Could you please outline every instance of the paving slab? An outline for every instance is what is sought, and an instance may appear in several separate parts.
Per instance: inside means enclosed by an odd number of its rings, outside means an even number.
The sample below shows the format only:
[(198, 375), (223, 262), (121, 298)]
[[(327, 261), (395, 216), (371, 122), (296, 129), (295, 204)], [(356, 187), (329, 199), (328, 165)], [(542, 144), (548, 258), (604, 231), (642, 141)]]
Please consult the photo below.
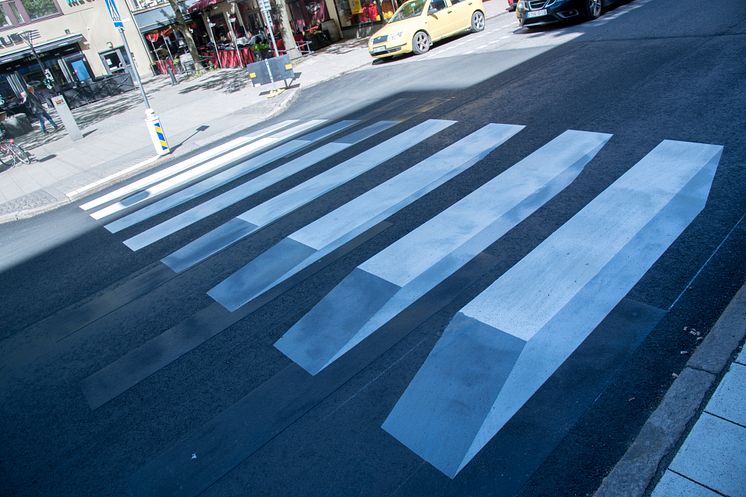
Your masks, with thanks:
[(730, 371), (725, 375), (706, 407), (705, 411), (716, 416), (723, 418), (746, 427), (746, 384), (746, 366), (735, 363), (731, 366)]
[(664, 474), (659, 483), (651, 495), (651, 497), (722, 497), (721, 495), (671, 471), (667, 470)]
[(746, 428), (711, 415), (705, 412), (697, 422), (669, 467), (671, 470), (729, 497), (736, 497), (746, 495)]

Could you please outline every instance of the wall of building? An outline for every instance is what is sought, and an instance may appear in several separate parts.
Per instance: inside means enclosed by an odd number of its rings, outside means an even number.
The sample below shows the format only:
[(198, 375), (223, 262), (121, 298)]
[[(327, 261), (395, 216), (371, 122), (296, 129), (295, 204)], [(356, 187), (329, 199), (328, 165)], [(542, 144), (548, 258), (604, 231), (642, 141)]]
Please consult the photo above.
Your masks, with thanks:
[[(79, 44), (90, 65), (95, 76), (107, 75), (107, 70), (98, 53), (109, 50), (109, 42), (114, 48), (122, 46), (121, 37), (115, 28), (109, 15), (104, 0), (90, 0), (70, 6), (64, 1), (57, 3), (63, 15), (46, 18), (26, 25), (2, 29), (0, 36), (10, 40), (10, 35), (29, 30), (38, 30), (40, 37), (33, 41), (36, 45), (71, 34), (80, 34), (84, 37)], [(150, 60), (140, 35), (124, 0), (119, 0), (117, 4), (125, 27), (125, 33), (134, 57), (135, 66), (142, 77), (151, 76)], [(0, 45), (0, 56), (5, 52), (11, 52), (26, 44), (21, 43), (10, 47)]]

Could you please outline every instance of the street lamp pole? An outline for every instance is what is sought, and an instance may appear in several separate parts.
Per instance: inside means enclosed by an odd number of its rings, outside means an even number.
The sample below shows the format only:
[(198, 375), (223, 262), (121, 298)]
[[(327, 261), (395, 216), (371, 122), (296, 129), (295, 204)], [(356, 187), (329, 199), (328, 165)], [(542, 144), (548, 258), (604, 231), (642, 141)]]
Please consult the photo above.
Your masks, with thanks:
[[(28, 30), (23, 32), (19, 33), (19, 35), (28, 45), (31, 50), (32, 54), (40, 68), (43, 78), (47, 80), (46, 72), (46, 68), (37, 53), (33, 44), (33, 39), (38, 37), (38, 31), (34, 30)], [(59, 93), (58, 85), (52, 76), (51, 81), (55, 93)]]

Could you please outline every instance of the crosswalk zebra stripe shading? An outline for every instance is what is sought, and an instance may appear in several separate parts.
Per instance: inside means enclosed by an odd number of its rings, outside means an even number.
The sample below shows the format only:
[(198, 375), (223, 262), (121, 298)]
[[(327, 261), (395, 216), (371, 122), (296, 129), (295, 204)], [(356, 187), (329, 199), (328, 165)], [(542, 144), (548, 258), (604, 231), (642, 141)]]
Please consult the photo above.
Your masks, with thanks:
[(383, 142), (281, 194), (251, 209), (195, 240), (164, 258), (162, 262), (176, 272), (181, 272), (197, 264), (245, 237), (339, 186), (372, 169), (455, 123), (449, 120), (428, 120)]
[(111, 232), (116, 232), (120, 231), (200, 196), (222, 186), (264, 166), (325, 139), (358, 123), (358, 121), (350, 120), (344, 120), (333, 124), (280, 145), (256, 156), (241, 162), (174, 193), (110, 223), (104, 227)]
[(291, 138), (324, 122), (324, 120), (312, 120), (300, 124), (263, 138), (199, 165), (148, 187), (90, 214), (92, 218), (98, 220), (118, 213), (167, 192), (185, 185), (232, 163), (245, 158), (249, 155), (265, 149), (285, 139)]
[(397, 124), (397, 121), (380, 121), (351, 134), (315, 149), (308, 153), (198, 205), (126, 240), (124, 244), (133, 250), (137, 250), (156, 242), (166, 237), (254, 194), (336, 154)]
[(383, 424), (384, 430), (452, 479), (480, 451), (615, 307), (704, 208), (723, 147), (675, 141), (664, 141), (558, 230), (457, 313)]
[[(612, 136), (607, 134), (569, 130), (564, 133), (438, 215), (359, 266), (318, 304), (275, 343), (276, 347), (292, 360), (312, 374), (316, 374), (454, 273), (547, 202), (571, 183)], [(236, 298), (236, 292), (228, 297)]]
[(255, 133), (239, 137), (200, 153), (140, 179), (127, 184), (113, 191), (92, 200), (79, 207), (84, 210), (90, 210), (159, 182), (197, 165), (241, 146), (252, 142), (297, 122), (297, 120), (286, 120), (267, 127)]
[(234, 310), (302, 270), (362, 232), (423, 196), (478, 162), (493, 150), (520, 131), (522, 126), (498, 124), (489, 124), (417, 164), (403, 172), (292, 234), (226, 279), (207, 293), (228, 310)]

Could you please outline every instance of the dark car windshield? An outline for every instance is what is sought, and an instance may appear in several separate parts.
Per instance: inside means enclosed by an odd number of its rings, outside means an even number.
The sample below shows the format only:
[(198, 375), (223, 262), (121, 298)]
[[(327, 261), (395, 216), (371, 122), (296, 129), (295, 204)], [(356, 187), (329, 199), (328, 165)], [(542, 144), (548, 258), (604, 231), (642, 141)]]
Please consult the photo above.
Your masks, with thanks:
[(400, 7), (395, 14), (390, 20), (389, 22), (394, 22), (419, 16), (422, 12), (426, 3), (426, 0), (411, 0)]

